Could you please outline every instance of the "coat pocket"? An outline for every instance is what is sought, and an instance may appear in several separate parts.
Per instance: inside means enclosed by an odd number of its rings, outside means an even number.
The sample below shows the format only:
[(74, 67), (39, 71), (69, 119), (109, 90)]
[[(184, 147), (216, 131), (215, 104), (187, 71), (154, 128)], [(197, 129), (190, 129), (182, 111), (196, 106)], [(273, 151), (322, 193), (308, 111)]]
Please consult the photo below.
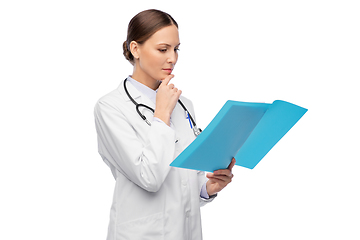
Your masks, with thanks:
[(152, 240), (156, 239), (163, 240), (164, 238), (164, 216), (162, 212), (145, 217), (119, 224), (117, 228), (117, 240)]

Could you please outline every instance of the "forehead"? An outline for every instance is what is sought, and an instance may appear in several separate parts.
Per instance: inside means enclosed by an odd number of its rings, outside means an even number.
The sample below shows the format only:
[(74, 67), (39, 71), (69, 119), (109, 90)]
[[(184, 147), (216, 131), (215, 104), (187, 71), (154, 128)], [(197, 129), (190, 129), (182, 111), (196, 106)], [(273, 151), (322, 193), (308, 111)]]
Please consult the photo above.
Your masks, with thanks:
[(159, 30), (152, 35), (146, 42), (148, 42), (152, 44), (157, 44), (164, 43), (175, 46), (179, 44), (179, 33), (177, 27), (174, 25), (170, 25)]

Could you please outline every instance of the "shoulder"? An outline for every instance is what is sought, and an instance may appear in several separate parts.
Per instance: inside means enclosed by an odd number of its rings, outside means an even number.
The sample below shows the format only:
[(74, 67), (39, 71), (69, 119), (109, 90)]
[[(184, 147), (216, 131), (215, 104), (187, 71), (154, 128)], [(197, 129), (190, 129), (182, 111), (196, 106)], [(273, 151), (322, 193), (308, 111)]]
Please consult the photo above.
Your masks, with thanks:
[(122, 80), (118, 88), (106, 94), (99, 98), (95, 105), (95, 111), (100, 111), (105, 108), (111, 108), (115, 109), (120, 110), (121, 106), (123, 105), (125, 101), (121, 91), (119, 91), (123, 83), (123, 81)]

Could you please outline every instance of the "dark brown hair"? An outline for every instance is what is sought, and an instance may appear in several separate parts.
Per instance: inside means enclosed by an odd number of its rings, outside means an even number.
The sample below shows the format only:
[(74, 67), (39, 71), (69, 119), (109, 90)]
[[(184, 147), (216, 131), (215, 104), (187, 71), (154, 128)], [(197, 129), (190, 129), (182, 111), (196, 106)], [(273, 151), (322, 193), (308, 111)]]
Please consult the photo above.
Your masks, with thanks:
[(174, 25), (178, 28), (178, 25), (174, 19), (168, 14), (162, 11), (154, 9), (150, 9), (141, 12), (134, 16), (129, 23), (128, 27), (127, 36), (127, 40), (123, 44), (123, 53), (125, 57), (130, 63), (134, 64), (134, 58), (130, 50), (130, 43), (135, 40), (137, 43), (142, 44), (152, 36), (156, 32), (162, 28), (167, 26)]

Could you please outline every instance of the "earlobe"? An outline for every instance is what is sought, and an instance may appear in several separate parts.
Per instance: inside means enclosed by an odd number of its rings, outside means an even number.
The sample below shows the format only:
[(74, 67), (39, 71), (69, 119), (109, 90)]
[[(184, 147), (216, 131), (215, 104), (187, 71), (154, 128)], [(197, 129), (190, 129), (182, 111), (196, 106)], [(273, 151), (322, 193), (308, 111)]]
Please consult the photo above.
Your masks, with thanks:
[(135, 59), (139, 59), (139, 47), (137, 42), (133, 41), (131, 41), (130, 46), (130, 50), (132, 54)]

